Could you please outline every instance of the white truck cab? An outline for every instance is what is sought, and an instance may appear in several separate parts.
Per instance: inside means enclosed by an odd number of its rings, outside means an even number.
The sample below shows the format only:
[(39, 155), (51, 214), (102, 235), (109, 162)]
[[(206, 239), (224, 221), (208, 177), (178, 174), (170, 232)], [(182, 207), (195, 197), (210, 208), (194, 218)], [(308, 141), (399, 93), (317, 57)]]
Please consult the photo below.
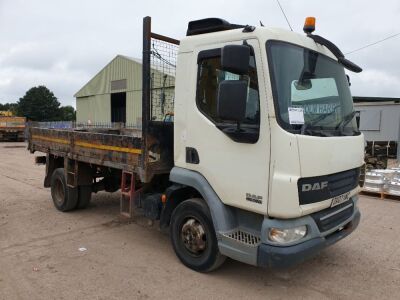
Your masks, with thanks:
[(329, 42), (325, 44), (308, 32), (304, 35), (279, 29), (233, 25), (218, 19), (206, 19), (189, 23), (188, 36), (181, 40), (177, 60), (174, 125), (174, 165), (169, 179), (173, 182), (193, 187), (202, 195), (210, 210), (220, 253), (240, 261), (259, 266), (287, 266), (301, 261), (352, 232), (359, 223), (360, 215), (357, 205), (358, 183), (364, 156), (364, 137), (358, 130), (354, 119), (353, 104), (344, 68), (360, 72), (359, 67), (346, 60), (339, 50)]

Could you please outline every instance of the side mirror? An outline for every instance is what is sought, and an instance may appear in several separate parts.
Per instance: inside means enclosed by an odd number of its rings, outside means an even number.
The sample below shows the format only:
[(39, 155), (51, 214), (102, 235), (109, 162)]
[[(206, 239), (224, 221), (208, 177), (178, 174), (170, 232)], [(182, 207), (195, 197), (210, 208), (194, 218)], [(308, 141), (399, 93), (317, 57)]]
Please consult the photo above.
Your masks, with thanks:
[(219, 84), (218, 93), (217, 112), (219, 117), (223, 120), (235, 121), (235, 122), (239, 123), (245, 119), (246, 111), (248, 85), (247, 81), (241, 80), (224, 80)]
[(245, 45), (227, 45), (222, 48), (221, 53), (221, 66), (222, 70), (241, 75), (247, 74), (249, 69), (250, 51), (250, 47)]

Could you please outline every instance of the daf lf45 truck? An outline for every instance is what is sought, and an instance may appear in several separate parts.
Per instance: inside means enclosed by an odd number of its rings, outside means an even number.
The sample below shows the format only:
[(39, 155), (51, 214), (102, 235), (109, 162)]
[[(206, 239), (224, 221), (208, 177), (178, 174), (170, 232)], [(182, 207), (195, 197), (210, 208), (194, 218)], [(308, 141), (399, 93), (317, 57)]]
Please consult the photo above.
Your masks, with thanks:
[(151, 31), (151, 19), (147, 16), (144, 20), (143, 35), (141, 123), (139, 127), (120, 126), (113, 128), (79, 127), (63, 129), (31, 125), (29, 129), (29, 148), (32, 153), (38, 151), (47, 154), (36, 158), (36, 162), (46, 164), (44, 186), (50, 188), (55, 207), (61, 211), (71, 211), (87, 207), (93, 193), (103, 190), (113, 192), (121, 189), (121, 213), (128, 217), (140, 212), (152, 220), (159, 220), (160, 227), (168, 231), (177, 256), (184, 265), (196, 271), (207, 272), (218, 268), (227, 257), (252, 265), (266, 267), (287, 267), (304, 261), (353, 232), (359, 223), (360, 213), (357, 204), (360, 176), (364, 162), (364, 136), (358, 131), (354, 117), (353, 103), (345, 70), (360, 72), (361, 68), (349, 61), (333, 43), (313, 33), (315, 19), (308, 18), (302, 34), (284, 30), (233, 24), (214, 18), (193, 21), (189, 23), (186, 37), (179, 41)]

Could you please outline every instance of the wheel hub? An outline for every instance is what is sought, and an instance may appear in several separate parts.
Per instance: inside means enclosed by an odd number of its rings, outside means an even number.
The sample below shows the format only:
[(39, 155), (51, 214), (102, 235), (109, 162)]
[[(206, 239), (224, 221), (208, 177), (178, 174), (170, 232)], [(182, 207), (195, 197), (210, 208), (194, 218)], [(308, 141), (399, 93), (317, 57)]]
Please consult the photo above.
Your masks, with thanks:
[(187, 250), (191, 253), (195, 255), (201, 255), (206, 248), (206, 234), (204, 228), (201, 223), (197, 220), (193, 218), (189, 218), (182, 227), (181, 234), (181, 238), (184, 245)]

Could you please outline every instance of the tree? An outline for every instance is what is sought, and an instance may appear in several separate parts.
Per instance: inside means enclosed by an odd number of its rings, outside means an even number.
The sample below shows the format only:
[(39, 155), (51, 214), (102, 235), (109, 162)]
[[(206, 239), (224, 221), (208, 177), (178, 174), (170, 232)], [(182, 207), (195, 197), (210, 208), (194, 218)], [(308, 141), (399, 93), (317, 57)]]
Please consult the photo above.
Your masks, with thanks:
[(28, 90), (24, 96), (25, 97), (20, 98), (17, 104), (18, 105), (17, 112), (18, 116), (23, 116), (32, 121), (54, 121), (60, 119), (60, 103), (55, 96), (49, 89), (44, 86), (37, 86), (39, 87), (34, 87)]
[(75, 121), (76, 117), (76, 112), (74, 108), (75, 107), (69, 106), (63, 106), (59, 108), (60, 114), (59, 112), (60, 120), (63, 121)]
[(15, 115), (17, 112), (17, 107), (18, 107), (17, 103), (9, 103), (1, 104), (0, 102), (0, 111), (10, 111)]

